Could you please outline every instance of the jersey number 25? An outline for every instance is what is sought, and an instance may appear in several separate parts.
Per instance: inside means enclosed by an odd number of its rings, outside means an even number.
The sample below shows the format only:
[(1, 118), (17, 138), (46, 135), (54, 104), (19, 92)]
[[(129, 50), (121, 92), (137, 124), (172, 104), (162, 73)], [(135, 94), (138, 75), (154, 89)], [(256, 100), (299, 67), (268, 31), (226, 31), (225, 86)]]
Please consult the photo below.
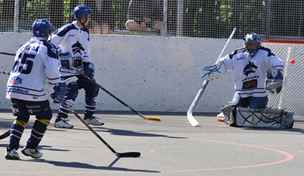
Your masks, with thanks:
[(34, 59), (36, 55), (25, 53), (27, 52), (24, 52), (18, 56), (18, 60), (16, 60), (13, 66), (13, 72), (18, 72), (24, 74), (30, 74), (30, 73), (32, 70), (33, 65), (33, 61), (28, 59), (29, 58), (30, 58)]

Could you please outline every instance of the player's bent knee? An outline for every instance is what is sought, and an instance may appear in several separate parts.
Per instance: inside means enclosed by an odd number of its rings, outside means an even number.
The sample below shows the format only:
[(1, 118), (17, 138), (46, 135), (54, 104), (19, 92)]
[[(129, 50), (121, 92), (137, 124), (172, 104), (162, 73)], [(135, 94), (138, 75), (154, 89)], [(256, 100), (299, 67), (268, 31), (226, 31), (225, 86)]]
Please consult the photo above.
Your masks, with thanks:
[(18, 117), (14, 122), (14, 124), (21, 126), (25, 128), (28, 123), (29, 119), (21, 119)]

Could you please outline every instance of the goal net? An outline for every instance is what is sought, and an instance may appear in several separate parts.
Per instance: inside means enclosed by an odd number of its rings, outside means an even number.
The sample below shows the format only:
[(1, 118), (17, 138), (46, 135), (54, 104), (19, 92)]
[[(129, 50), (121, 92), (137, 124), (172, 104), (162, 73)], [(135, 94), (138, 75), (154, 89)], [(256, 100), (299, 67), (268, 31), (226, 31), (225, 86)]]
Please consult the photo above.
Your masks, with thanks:
[(285, 42), (287, 41), (268, 41), (263, 43), (263, 46), (270, 48), (273, 52), (280, 57), (285, 61), (284, 76), (283, 88), (280, 94), (276, 95), (272, 94), (270, 97), (270, 103), (269, 101), (270, 106), (275, 107), (282, 108), (294, 112), (298, 115), (304, 115), (304, 110), (303, 106), (304, 98), (304, 62), (304, 42), (296, 41), (295, 42), (291, 41)]

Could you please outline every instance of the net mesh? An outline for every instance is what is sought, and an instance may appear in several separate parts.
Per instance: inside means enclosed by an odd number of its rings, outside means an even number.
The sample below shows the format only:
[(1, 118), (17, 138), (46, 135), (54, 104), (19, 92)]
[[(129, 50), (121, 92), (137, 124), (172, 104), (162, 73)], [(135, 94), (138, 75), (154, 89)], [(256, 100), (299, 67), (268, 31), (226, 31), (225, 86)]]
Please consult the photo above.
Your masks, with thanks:
[(72, 20), (72, 11), (75, 6), (82, 3), (86, 4), (93, 9), (92, 20), (90, 26), (92, 33), (115, 33), (132, 34), (155, 33), (173, 36), (203, 37), (222, 38), (236, 26), (238, 30), (235, 37), (240, 38), (246, 33), (253, 31), (262, 34), (268, 38), (278, 37), (281, 38), (291, 37), (302, 38), (304, 34), (303, 24), (304, 22), (304, 1), (294, 0), (285, 1), (281, 0), (181, 0), (16, 0), (16, 4), (14, 0), (0, 0), (0, 31), (13, 31), (14, 27), (14, 19), (20, 22), (16, 24), (19, 31), (29, 31), (31, 24), (35, 19), (44, 17), (48, 18), (58, 27)]
[(282, 43), (264, 43), (264, 46), (269, 47), (275, 54), (279, 56), (285, 61), (284, 80), (284, 84), (283, 89), (281, 93), (277, 95), (270, 95), (270, 105), (273, 107), (280, 107), (289, 111), (294, 112), (298, 114), (304, 114), (303, 105), (302, 107), (302, 102), (304, 102), (303, 86), (304, 76), (303, 78), (304, 70), (304, 66), (303, 62), (304, 54), (304, 44)]

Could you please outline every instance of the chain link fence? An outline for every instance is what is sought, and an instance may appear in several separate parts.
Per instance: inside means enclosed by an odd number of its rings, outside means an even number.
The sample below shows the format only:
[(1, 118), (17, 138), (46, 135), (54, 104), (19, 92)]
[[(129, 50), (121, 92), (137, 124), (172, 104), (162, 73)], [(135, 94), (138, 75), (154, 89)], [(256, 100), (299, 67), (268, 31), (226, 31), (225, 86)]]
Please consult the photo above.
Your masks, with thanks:
[(135, 34), (154, 33), (166, 36), (208, 37), (215, 38), (221, 38), (226, 36), (231, 31), (233, 27), (237, 27), (238, 31), (236, 37), (241, 38), (245, 33), (254, 31), (263, 35), (267, 38), (303, 38), (304, 34), (304, 1), (300, 0), (200, 0), (0, 0), (0, 31), (4, 32), (15, 31), (29, 31), (32, 22), (37, 18), (48, 17), (57, 28), (72, 20), (72, 11), (75, 6), (81, 3), (88, 4), (93, 10), (90, 26), (92, 33), (100, 33), (104, 34), (111, 33)]

